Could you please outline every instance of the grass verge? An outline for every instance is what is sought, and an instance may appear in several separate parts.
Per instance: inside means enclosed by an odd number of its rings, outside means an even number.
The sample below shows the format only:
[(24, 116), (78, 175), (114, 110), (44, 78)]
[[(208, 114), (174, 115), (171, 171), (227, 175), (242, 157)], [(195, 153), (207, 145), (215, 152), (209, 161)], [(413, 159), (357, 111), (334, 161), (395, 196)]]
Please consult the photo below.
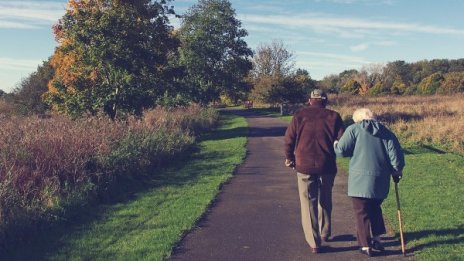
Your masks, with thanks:
[(139, 189), (130, 196), (111, 204), (104, 205), (93, 209), (87, 209), (77, 220), (65, 222), (60, 228), (54, 229), (28, 245), (28, 251), (13, 250), (0, 256), (0, 260), (162, 260), (170, 255), (174, 245), (180, 240), (184, 233), (192, 229), (217, 194), (222, 184), (232, 177), (233, 170), (245, 157), (245, 148), (247, 131), (245, 118), (223, 114), (219, 128), (212, 133), (203, 136), (198, 145), (198, 149), (189, 159), (180, 159), (177, 167), (170, 168), (154, 175), (154, 179), (148, 180), (143, 184), (139, 184)]
[[(404, 170), (404, 177), (399, 184), (399, 189), (401, 209), (407, 253), (412, 253), (417, 260), (464, 260), (464, 211), (462, 204), (464, 197), (464, 157), (456, 154), (438, 152), (434, 148), (414, 147), (406, 147), (406, 166)], [(390, 194), (383, 204), (384, 216), (390, 229), (395, 232), (399, 239), (399, 231), (395, 193), (393, 183), (391, 183)], [(339, 159), (339, 166), (347, 171), (349, 159)]]

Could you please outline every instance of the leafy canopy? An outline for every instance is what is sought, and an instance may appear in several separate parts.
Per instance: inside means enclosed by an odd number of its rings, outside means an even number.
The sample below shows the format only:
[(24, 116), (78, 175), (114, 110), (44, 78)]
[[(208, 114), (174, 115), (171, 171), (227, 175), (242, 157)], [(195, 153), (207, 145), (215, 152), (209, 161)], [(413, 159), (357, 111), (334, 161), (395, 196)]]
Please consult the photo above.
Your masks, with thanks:
[(59, 44), (51, 60), (51, 64), (55, 70), (55, 74), (49, 85), (49, 89), (46, 95), (46, 100), (57, 110), (73, 115), (77, 115), (87, 112), (94, 113), (102, 109), (114, 119), (118, 110), (133, 113), (139, 113), (145, 108), (154, 106), (155, 100), (165, 94), (171, 74), (168, 65), (168, 55), (178, 46), (176, 40), (172, 36), (172, 28), (169, 24), (167, 15), (174, 12), (168, 5), (169, 0), (158, 1), (142, 0), (70, 0), (65, 14), (54, 27), (54, 34)]
[(197, 4), (190, 8), (183, 17), (181, 27), (178, 33), (181, 43), (179, 63), (185, 68), (187, 75), (184, 83), (187, 87), (193, 100), (204, 104), (219, 99), (220, 95), (226, 95), (234, 99), (238, 99), (237, 94), (249, 89), (244, 79), (251, 68), (251, 63), (248, 58), (252, 56), (252, 51), (248, 48), (247, 44), (243, 39), (247, 34), (246, 30), (241, 28), (241, 22), (235, 18), (235, 11), (228, 0), (200, 0)]

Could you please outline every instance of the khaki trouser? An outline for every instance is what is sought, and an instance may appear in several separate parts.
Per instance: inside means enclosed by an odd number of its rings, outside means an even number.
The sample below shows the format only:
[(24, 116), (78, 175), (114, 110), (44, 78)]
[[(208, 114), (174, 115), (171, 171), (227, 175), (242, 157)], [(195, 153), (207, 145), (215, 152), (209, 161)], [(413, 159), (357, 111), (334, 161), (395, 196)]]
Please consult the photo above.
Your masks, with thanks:
[(331, 223), (332, 201), (332, 189), (335, 177), (335, 174), (313, 175), (309, 175), (301, 173), (297, 173), (298, 179), (298, 186), (301, 208), (301, 220), (306, 240), (312, 248), (320, 247), (321, 243), (321, 237), (329, 237), (331, 234)]

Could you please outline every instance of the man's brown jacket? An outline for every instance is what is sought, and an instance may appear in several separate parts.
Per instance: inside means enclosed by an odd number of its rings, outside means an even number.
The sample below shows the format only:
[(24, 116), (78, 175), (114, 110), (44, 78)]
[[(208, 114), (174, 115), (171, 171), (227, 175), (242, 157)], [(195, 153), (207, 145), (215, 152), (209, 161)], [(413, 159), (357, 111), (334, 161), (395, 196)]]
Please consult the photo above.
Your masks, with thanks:
[(344, 125), (340, 116), (337, 112), (327, 109), (320, 103), (315, 103), (306, 108), (297, 111), (293, 116), (292, 120), (285, 133), (285, 151), (287, 159), (292, 160), (296, 163), (296, 170), (301, 173), (308, 174), (333, 174), (337, 172), (336, 163), (336, 156), (334, 152), (333, 145), (334, 141), (340, 138), (344, 131)]

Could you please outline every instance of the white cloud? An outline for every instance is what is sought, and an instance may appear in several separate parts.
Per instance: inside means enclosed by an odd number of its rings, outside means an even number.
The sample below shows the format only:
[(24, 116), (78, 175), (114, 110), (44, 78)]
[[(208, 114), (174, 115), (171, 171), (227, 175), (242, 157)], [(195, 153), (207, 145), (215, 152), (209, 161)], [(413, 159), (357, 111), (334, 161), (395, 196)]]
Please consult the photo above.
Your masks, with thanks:
[[(392, 5), (394, 2), (394, 0), (327, 0), (325, 1), (331, 2), (343, 4), (362, 4), (379, 5), (381, 4), (386, 5)], [(317, 0), (317, 2), (323, 1), (321, 0)]]
[(21, 29), (28, 29), (44, 27), (48, 27), (64, 15), (65, 11), (65, 4), (57, 2), (44, 2), (22, 1), (0, 1), (0, 28)]
[(296, 66), (299, 68), (303, 68), (308, 70), (312, 78), (316, 80), (322, 80), (326, 76), (333, 74), (337, 74), (345, 70), (357, 68), (361, 68), (362, 66), (358, 64), (354, 63), (353, 64), (349, 63), (342, 63), (334, 61), (325, 61), (315, 60), (313, 61), (305, 60), (303, 61), (296, 61)]
[(40, 27), (37, 27), (37, 26), (24, 23), (8, 21), (0, 20), (0, 30), (1, 28), (6, 29), (35, 29)]
[(298, 57), (296, 62), (296, 66), (300, 68), (305, 68), (309, 71), (311, 76), (315, 79), (321, 79), (325, 76), (343, 71), (349, 69), (361, 68), (366, 65), (372, 64), (372, 62), (363, 57), (357, 56), (343, 55), (335, 53), (317, 52), (305, 51), (295, 52)]
[(302, 56), (319, 57), (318, 61), (321, 58), (329, 59), (330, 60), (334, 60), (338, 62), (341, 62), (355, 64), (359, 65), (368, 64), (372, 63), (372, 62), (362, 57), (356, 56), (342, 55), (333, 53), (315, 52), (305, 51), (301, 51), (297, 53), (298, 56)]
[(397, 45), (397, 42), (393, 41), (377, 41), (373, 43), (373, 45), (382, 46), (393, 46)]
[(369, 48), (369, 45), (365, 43), (360, 44), (356, 45), (350, 47), (351, 50), (355, 52), (357, 52), (365, 50)]
[(335, 32), (344, 32), (350, 34), (344, 30), (350, 29), (353, 30), (358, 30), (357, 33), (365, 32), (366, 33), (373, 30), (385, 30), (393, 33), (400, 32), (410, 32), (434, 34), (443, 34), (464, 36), (464, 30), (432, 25), (426, 25), (413, 23), (397, 22), (389, 22), (356, 18), (349, 18), (333, 17), (329, 15), (311, 14), (306, 14), (289, 17), (280, 15), (243, 15), (242, 20), (247, 23), (253, 24), (265, 24), (270, 25), (303, 28), (308, 27), (322, 32), (326, 30), (331, 30)]
[(39, 59), (14, 59), (10, 58), (0, 57), (0, 69), (4, 70), (25, 71), (32, 71), (36, 69), (38, 65), (42, 63), (43, 62)]

